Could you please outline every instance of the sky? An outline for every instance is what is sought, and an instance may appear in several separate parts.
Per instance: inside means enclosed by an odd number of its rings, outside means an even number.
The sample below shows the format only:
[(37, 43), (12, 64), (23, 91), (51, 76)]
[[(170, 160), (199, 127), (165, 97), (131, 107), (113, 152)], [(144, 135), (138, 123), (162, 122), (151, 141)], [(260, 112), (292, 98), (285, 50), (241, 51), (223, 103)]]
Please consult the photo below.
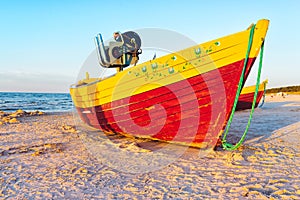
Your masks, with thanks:
[[(254, 0), (250, 1), (216, 0), (187, 0), (183, 1), (173, 0), (153, 0), (149, 1), (127, 0), (101, 1), (97, 0), (83, 1), (78, 0), (42, 1), (0, 0), (0, 91), (23, 92), (69, 92), (69, 86), (74, 83), (83, 64), (87, 58), (95, 48), (93, 38), (98, 32), (102, 33), (104, 38), (110, 38), (114, 31), (124, 31), (145, 28), (161, 28), (175, 31), (188, 37), (198, 43), (204, 42), (244, 30), (251, 24), (262, 18), (269, 19), (270, 24), (265, 43), (264, 57), (262, 73), (262, 79), (269, 78), (268, 88), (280, 87), (300, 84), (299, 76), (300, 72), (300, 21), (300, 1), (294, 0)], [(255, 71), (249, 78), (248, 82), (255, 84)]]

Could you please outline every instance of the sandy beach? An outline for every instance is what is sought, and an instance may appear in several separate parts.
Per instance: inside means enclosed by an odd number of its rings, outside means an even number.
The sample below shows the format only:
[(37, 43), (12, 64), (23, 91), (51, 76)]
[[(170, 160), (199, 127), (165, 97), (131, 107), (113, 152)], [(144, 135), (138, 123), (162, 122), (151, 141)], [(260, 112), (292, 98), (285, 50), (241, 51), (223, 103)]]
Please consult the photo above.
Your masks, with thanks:
[[(105, 136), (106, 140), (98, 146), (86, 137), (87, 129), (79, 126), (72, 113), (43, 114), (38, 112), (31, 114), (25, 114), (20, 111), (13, 115), (2, 112), (0, 124), (0, 199), (300, 199), (300, 145), (300, 95), (289, 95), (285, 97), (279, 96), (267, 96), (263, 107), (255, 110), (254, 117), (245, 142), (237, 151), (226, 151), (219, 147), (203, 156), (197, 148), (186, 148), (184, 154), (172, 162), (153, 170), (145, 170), (145, 173), (126, 173), (128, 164), (130, 160), (106, 149), (110, 145), (114, 145), (114, 148), (130, 152), (134, 155), (143, 154), (150, 155), (154, 150), (148, 147), (155, 143), (116, 135)], [(237, 113), (230, 132), (230, 141), (236, 141), (242, 133), (250, 112), (246, 110)], [(95, 149), (100, 150), (103, 156), (95, 154)], [(156, 142), (156, 147), (163, 148), (164, 145)], [(90, 131), (94, 134), (101, 135), (97, 131)], [(111, 142), (105, 146), (107, 139)]]

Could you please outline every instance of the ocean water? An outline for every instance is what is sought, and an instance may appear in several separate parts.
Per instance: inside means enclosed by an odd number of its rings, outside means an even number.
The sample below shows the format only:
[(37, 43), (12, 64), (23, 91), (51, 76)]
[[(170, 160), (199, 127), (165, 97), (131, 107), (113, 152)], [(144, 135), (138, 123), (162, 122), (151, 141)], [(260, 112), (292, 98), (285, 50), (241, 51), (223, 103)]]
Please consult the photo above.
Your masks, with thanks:
[(37, 110), (45, 112), (70, 112), (73, 108), (73, 103), (70, 94), (64, 93), (31, 93), (11, 92), (0, 92), (0, 111), (11, 112), (21, 109), (27, 111), (33, 111)]

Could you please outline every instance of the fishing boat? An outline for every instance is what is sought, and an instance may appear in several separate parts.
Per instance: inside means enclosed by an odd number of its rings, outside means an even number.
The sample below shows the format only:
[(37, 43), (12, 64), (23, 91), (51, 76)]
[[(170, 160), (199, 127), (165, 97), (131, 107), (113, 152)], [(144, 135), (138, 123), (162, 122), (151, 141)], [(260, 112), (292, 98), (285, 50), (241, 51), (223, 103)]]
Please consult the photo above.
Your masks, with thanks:
[(121, 40), (112, 42), (106, 47), (103, 41), (102, 35), (98, 34), (95, 39), (99, 61), (101, 67), (118, 69), (116, 74), (105, 78), (91, 78), (87, 72), (86, 78), (71, 86), (70, 93), (75, 106), (80, 117), (83, 122), (106, 133), (118, 133), (126, 136), (150, 139), (202, 148), (208, 148), (216, 145), (228, 121), (240, 85), (244, 84), (264, 42), (269, 23), (265, 18), (251, 25), (246, 29), (239, 32), (156, 58), (137, 65), (141, 53), (142, 41), (138, 34), (132, 31), (120, 33)]
[[(256, 89), (256, 85), (251, 85), (253, 86), (243, 87), (243, 88), (239, 97), (238, 102), (236, 108), (236, 110), (241, 110), (250, 109), (252, 108), (252, 104), (254, 100), (254, 94)], [(256, 101), (254, 107), (255, 108), (257, 108), (262, 98), (264, 97), (266, 89), (266, 86), (268, 82), (268, 80), (266, 80), (259, 84), (258, 89)], [(263, 104), (262, 102), (261, 107)]]

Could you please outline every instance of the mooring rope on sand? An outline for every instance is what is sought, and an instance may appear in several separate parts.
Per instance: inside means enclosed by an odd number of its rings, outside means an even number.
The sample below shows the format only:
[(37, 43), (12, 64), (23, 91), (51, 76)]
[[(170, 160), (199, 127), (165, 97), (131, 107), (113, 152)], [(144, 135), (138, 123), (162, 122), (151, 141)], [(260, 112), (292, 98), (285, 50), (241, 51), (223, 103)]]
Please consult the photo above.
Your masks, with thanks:
[(250, 52), (253, 40), (255, 26), (254, 24), (251, 28), (250, 33), (246, 55), (243, 68), (238, 87), (236, 94), (234, 103), (226, 129), (223, 136), (222, 143), (223, 148), (227, 150), (236, 150), (243, 142), (244, 141), (251, 123), (252, 117), (253, 117), (253, 113), (255, 106), (259, 87), (262, 65), (263, 56), (264, 44), (264, 40), (262, 43), (260, 53), (260, 59), (259, 63), (257, 79), (256, 83), (256, 87), (252, 104), (252, 106), (247, 124), (244, 132), (240, 140), (234, 145), (226, 141), (226, 138), (230, 128), (235, 111), (242, 87), (243, 84), (245, 71), (248, 63), (249, 54)]

